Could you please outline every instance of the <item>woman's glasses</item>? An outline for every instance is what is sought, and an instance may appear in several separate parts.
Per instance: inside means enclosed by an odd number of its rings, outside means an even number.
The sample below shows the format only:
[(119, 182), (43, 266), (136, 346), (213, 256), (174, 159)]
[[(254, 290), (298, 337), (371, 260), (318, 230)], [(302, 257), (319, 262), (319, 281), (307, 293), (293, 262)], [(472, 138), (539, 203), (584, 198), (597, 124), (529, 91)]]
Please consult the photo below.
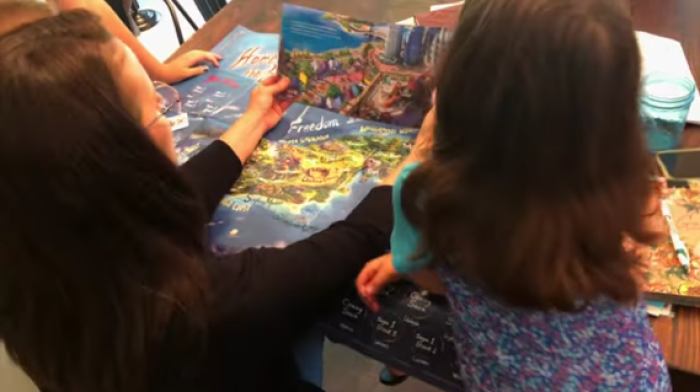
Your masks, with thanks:
[(150, 127), (158, 121), (162, 117), (166, 117), (169, 115), (179, 113), (179, 104), (181, 103), (181, 99), (177, 90), (173, 87), (162, 82), (154, 82), (154, 86), (156, 91), (156, 97), (158, 100), (158, 114), (154, 120), (147, 126)]

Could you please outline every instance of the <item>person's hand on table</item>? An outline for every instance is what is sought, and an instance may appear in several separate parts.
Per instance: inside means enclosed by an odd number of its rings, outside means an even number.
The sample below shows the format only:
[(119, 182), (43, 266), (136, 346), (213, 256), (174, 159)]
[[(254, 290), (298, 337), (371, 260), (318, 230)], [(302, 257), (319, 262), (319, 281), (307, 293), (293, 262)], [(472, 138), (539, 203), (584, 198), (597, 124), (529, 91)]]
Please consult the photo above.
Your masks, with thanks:
[(203, 74), (208, 71), (208, 66), (200, 64), (204, 62), (209, 62), (215, 67), (219, 67), (219, 61), (222, 57), (220, 55), (210, 52), (198, 50), (193, 50), (182, 55), (172, 60), (161, 65), (155, 75), (158, 80), (170, 84), (174, 84), (186, 79)]
[(243, 164), (250, 157), (264, 135), (271, 129), (278, 124), (287, 108), (292, 104), (288, 102), (284, 102), (278, 99), (277, 95), (286, 90), (290, 82), (288, 78), (275, 75), (264, 80), (252, 91), (248, 108), (245, 112), (219, 139), (230, 146)]
[(377, 294), (381, 291), (384, 286), (401, 278), (401, 274), (394, 268), (391, 254), (386, 254), (371, 261), (366, 264), (356, 280), (356, 286), (359, 296), (371, 310), (375, 312), (379, 311), (379, 305), (377, 299)]

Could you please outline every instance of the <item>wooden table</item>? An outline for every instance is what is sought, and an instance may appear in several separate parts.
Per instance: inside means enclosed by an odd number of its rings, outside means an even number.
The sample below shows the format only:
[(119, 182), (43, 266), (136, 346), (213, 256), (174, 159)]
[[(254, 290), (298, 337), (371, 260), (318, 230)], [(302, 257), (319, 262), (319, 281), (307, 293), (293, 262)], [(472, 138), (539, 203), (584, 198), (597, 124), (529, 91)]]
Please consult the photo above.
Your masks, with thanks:
[[(700, 0), (629, 0), (636, 29), (672, 38), (681, 41), (695, 77), (700, 82)], [(229, 4), (207, 23), (173, 54), (175, 56), (193, 49), (211, 49), (220, 41), (237, 25), (243, 25), (259, 32), (279, 32), (282, 0), (233, 0)], [(665, 357), (670, 365), (694, 373), (700, 374), (700, 309), (679, 308), (674, 319), (664, 318), (654, 319), (652, 323), (663, 348)], [(397, 21), (427, 10), (430, 5), (441, 3), (449, 3), (455, 0), (288, 0), (289, 3), (327, 10), (376, 21)], [(700, 127), (689, 127), (684, 136), (684, 145), (700, 147)]]
[[(700, 86), (700, 0), (631, 0), (635, 29), (675, 39), (681, 42), (696, 80), (696, 84)], [(666, 358), (669, 364), (680, 369), (695, 373), (700, 375), (700, 309), (686, 308), (676, 308), (676, 315), (673, 319), (665, 318), (652, 319), (652, 324), (663, 349)], [(700, 126), (688, 126), (683, 137), (683, 147), (700, 147)]]

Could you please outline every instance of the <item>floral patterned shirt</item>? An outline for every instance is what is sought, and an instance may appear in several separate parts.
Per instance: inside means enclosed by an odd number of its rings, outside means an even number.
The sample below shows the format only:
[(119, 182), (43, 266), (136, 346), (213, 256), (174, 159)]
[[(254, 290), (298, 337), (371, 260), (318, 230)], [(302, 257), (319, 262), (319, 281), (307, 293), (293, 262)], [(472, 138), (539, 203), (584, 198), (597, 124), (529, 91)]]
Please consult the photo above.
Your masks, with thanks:
[[(457, 353), (466, 392), (671, 392), (669, 375), (659, 344), (648, 321), (643, 301), (636, 307), (624, 306), (604, 298), (590, 304), (579, 312), (536, 311), (510, 307), (487, 295), (479, 288), (471, 286), (446, 269), (441, 268), (439, 272), (446, 289), (454, 321), (453, 326)], [(394, 267), (401, 273), (408, 273), (427, 266), (427, 260), (409, 260), (416, 248), (419, 237), (417, 232), (406, 220), (400, 206), (400, 195), (403, 182), (417, 165), (406, 166), (393, 188), (395, 220), (391, 246)]]

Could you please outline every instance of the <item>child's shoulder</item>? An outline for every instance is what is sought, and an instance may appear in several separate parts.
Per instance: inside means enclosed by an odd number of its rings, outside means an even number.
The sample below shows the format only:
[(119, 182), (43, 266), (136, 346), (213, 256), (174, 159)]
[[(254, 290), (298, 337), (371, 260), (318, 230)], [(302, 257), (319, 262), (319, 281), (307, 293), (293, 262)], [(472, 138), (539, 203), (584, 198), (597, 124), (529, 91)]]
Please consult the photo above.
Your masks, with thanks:
[(412, 162), (403, 167), (396, 178), (395, 182), (393, 186), (393, 201), (395, 209), (400, 205), (400, 197), (404, 182), (413, 171), (419, 166), (420, 166), (421, 162)]
[(396, 185), (402, 185), (405, 180), (416, 168), (420, 166), (421, 162), (414, 162), (407, 164), (400, 172), (396, 181)]

